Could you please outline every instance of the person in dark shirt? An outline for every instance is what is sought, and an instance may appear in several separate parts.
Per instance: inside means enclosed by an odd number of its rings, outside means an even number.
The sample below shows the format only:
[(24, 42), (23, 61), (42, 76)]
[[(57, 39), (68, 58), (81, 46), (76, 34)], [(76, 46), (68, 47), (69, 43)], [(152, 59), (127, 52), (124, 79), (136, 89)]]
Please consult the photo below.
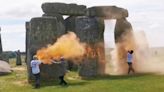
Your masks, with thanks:
[(64, 79), (65, 75), (67, 71), (66, 62), (64, 58), (65, 57), (60, 57), (60, 61), (53, 60), (52, 62), (56, 64), (59, 64), (61, 69), (61, 71), (59, 75), (60, 84), (59, 82), (60, 86), (61, 85), (65, 84), (63, 85), (67, 85), (67, 83)]

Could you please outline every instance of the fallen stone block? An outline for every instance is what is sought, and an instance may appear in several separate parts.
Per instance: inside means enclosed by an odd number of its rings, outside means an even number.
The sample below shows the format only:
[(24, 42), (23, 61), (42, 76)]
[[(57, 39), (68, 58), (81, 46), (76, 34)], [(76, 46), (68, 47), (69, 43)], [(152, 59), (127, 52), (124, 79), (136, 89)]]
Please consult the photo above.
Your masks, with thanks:
[(5, 61), (0, 60), (0, 75), (3, 75), (11, 73), (11, 68), (9, 64)]

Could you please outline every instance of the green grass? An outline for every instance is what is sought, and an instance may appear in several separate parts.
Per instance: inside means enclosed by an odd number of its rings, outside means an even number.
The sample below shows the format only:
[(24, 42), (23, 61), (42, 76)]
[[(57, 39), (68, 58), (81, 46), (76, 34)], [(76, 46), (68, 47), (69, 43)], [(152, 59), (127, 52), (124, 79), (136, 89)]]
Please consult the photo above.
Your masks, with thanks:
[(79, 77), (77, 77), (77, 73), (73, 72), (69, 72), (66, 77), (66, 79), (69, 84), (69, 86), (64, 86), (66, 87), (60, 86), (58, 85), (58, 81), (54, 81), (48, 82), (42, 81), (41, 88), (39, 89), (33, 89), (33, 86), (27, 82), (27, 79), (26, 74), (27, 76), (26, 70), (23, 70), (25, 66), (24, 64), (23, 66), (19, 66), (13, 73), (5, 76), (1, 76), (0, 79), (0, 92), (163, 92), (164, 88), (164, 76), (158, 75), (137, 75), (119, 76), (108, 76), (98, 77), (87, 79), (82, 79)]
[(67, 86), (62, 86), (58, 85), (58, 81), (48, 81), (50, 82), (42, 81), (41, 84), (41, 88), (39, 89), (33, 89), (33, 86), (27, 82), (27, 78), (26, 65), (25, 66), (24, 62), (22, 66), (16, 66), (15, 63), (15, 59), (10, 59), (10, 64), (14, 71), (13, 73), (8, 75), (2, 76), (0, 76), (0, 92), (163, 92), (164, 90), (164, 75), (156, 75), (146, 74), (138, 75), (118, 76), (102, 76), (86, 79), (81, 79), (76, 72), (69, 72), (66, 76), (66, 81), (67, 81), (69, 85)]

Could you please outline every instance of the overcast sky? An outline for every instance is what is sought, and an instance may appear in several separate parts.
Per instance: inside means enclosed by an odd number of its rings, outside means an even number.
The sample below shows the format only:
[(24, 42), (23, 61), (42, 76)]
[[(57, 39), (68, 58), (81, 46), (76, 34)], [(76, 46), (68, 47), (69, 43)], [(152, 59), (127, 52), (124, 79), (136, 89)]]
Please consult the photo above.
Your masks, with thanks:
[[(11, 50), (13, 51), (19, 49), (22, 51), (25, 51), (25, 21), (29, 21), (32, 17), (35, 17), (42, 16), (43, 13), (41, 8), (41, 4), (44, 2), (57, 2), (74, 3), (86, 5), (87, 7), (105, 5), (115, 5), (123, 8), (128, 9), (129, 13), (128, 21), (132, 24), (134, 31), (145, 31), (147, 39), (148, 39), (149, 45), (153, 47), (158, 46), (164, 46), (164, 18), (164, 0), (0, 0), (0, 25), (2, 30), (1, 32), (2, 38), (3, 50)], [(105, 35), (105, 41), (108, 46), (113, 46), (113, 42), (114, 42), (113, 38), (114, 36), (113, 35), (114, 21), (105, 21), (106, 25), (110, 25), (109, 24), (113, 25), (112, 27), (106, 26)]]

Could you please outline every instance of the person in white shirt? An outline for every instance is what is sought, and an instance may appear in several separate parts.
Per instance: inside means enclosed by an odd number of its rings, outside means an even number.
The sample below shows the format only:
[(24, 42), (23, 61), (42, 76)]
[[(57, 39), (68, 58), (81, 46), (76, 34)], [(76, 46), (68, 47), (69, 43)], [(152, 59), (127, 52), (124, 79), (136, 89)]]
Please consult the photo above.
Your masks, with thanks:
[(39, 60), (38, 60), (37, 56), (33, 56), (33, 60), (31, 61), (31, 65), (32, 73), (35, 77), (35, 88), (39, 88), (40, 86), (40, 70), (39, 66), (42, 62)]
[(131, 51), (128, 51), (127, 56), (127, 62), (129, 67), (128, 70), (128, 74), (129, 74), (131, 70), (133, 73), (135, 72), (132, 66), (133, 58), (133, 50), (129, 50)]

